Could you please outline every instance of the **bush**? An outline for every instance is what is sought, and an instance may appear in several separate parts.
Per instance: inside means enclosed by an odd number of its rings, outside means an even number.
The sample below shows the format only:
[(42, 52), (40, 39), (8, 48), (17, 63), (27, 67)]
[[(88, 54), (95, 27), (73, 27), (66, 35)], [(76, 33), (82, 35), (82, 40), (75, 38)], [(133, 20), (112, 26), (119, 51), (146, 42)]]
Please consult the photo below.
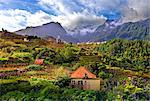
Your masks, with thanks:
[(17, 91), (12, 91), (10, 92), (6, 93), (8, 94), (3, 95), (1, 99), (0, 100), (12, 101), (21, 100), (25, 94), (23, 92)]
[(65, 87), (69, 86), (69, 84), (71, 81), (72, 80), (68, 77), (61, 77), (63, 78), (59, 78), (55, 83), (55, 85), (58, 85), (60, 87)]
[(14, 52), (12, 55), (12, 57), (22, 58), (23, 57), (32, 57), (31, 53), (27, 52)]
[(26, 69), (31, 70), (38, 70), (36, 71), (41, 70), (44, 68), (42, 66), (38, 65), (30, 65), (26, 67), (28, 68)]
[(0, 58), (0, 64), (6, 63), (8, 60), (8, 58)]
[(26, 63), (33, 62), (33, 58), (31, 53), (27, 52), (14, 52), (11, 57), (16, 58), (22, 62), (28, 62)]

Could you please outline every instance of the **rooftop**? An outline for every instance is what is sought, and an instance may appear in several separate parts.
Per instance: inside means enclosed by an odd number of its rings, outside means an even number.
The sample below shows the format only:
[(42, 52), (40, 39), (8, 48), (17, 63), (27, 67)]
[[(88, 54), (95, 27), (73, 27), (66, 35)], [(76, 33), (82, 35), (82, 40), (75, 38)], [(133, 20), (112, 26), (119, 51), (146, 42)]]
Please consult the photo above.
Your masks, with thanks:
[(80, 67), (75, 71), (72, 73), (70, 77), (73, 78), (81, 78), (79, 79), (84, 78), (88, 78), (92, 79), (96, 78), (96, 75), (95, 75), (85, 68), (85, 67), (82, 66)]

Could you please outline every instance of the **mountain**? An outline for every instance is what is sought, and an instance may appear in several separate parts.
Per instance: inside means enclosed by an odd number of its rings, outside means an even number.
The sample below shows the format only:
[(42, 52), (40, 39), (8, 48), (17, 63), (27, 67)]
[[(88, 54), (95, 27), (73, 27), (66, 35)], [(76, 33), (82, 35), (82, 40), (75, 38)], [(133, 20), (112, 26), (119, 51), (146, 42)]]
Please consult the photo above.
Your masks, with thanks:
[(89, 42), (87, 41), (93, 42), (97, 42), (106, 41), (117, 38), (123, 39), (134, 40), (150, 40), (150, 17), (149, 19), (143, 20), (136, 22), (130, 22), (122, 24), (117, 21), (112, 20), (108, 20), (103, 24), (97, 27), (95, 31), (93, 32), (89, 32), (85, 34), (80, 34), (74, 35), (74, 38), (78, 39), (81, 42)]
[(100, 26), (96, 29), (94, 33), (91, 34), (91, 40), (89, 41), (105, 41), (110, 40), (116, 38), (126, 39), (133, 40), (150, 40), (150, 17), (149, 19), (143, 20), (136, 22), (131, 22), (125, 23), (120, 25), (119, 23), (112, 21), (107, 22), (106, 20), (106, 23)]
[(26, 29), (22, 29), (15, 32), (16, 33), (22, 35), (29, 35), (36, 36), (44, 38), (51, 36), (55, 38), (59, 38), (58, 37), (62, 40), (67, 42), (71, 42), (75, 43), (76, 42), (76, 38), (75, 40), (71, 35), (67, 34), (66, 30), (62, 27), (60, 23), (56, 22), (49, 22), (51, 23), (44, 24), (40, 26), (32, 27), (27, 27)]
[(91, 40), (91, 35), (99, 25), (89, 25), (87, 26), (77, 27), (72, 30), (68, 30), (67, 28), (67, 32), (73, 36), (71, 37), (75, 37), (73, 38), (77, 39), (78, 42), (89, 42), (87, 41)]
[[(136, 22), (130, 22), (122, 24), (118, 23), (118, 21), (108, 20), (103, 24), (94, 29), (92, 26), (86, 26), (85, 29), (81, 30), (78, 29), (80, 28), (75, 29), (72, 31), (68, 31), (68, 33), (66, 31), (61, 25), (60, 23), (54, 22), (47, 23), (40, 26), (32, 27), (27, 27), (26, 29), (22, 29), (18, 31), (16, 31), (17, 34), (26, 35), (34, 35), (36, 36), (45, 38), (51, 36), (55, 38), (59, 38), (64, 41), (69, 42), (75, 43), (80, 42), (89, 42), (87, 41), (94, 42), (98, 42), (110, 40), (116, 38), (132, 40), (150, 40), (150, 18)], [(77, 34), (73, 34), (69, 33), (70, 32), (76, 33)]]

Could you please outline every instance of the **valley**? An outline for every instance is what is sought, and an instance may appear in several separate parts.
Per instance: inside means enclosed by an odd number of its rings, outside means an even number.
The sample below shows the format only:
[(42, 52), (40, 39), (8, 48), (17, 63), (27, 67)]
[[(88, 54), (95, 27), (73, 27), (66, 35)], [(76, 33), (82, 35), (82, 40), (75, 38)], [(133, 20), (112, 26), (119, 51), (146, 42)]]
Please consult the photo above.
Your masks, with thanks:
[(0, 0), (0, 101), (150, 101), (150, 0)]
[[(1, 37), (0, 38), (0, 85), (1, 93), (0, 100), (8, 100), (12, 99), (19, 100), (40, 100), (44, 99), (61, 100), (89, 100), (89, 99), (102, 101), (103, 100), (134, 100), (149, 100), (150, 82), (150, 55), (150, 45), (149, 41), (135, 40), (130, 40), (114, 39), (106, 42), (92, 43), (82, 43), (76, 44), (59, 41), (52, 37), (49, 37), (47, 40), (36, 36), (27, 36), (19, 35), (5, 31), (0, 33)], [(91, 89), (83, 90), (83, 89), (70, 86), (71, 80), (73, 80), (70, 75), (82, 66), (94, 75), (100, 80), (100, 85), (95, 85), (101, 88), (98, 90), (89, 90)], [(85, 78), (81, 78), (81, 80), (86, 80), (90, 79), (94, 80), (94, 78), (87, 77)], [(78, 87), (80, 85), (77, 83)]]

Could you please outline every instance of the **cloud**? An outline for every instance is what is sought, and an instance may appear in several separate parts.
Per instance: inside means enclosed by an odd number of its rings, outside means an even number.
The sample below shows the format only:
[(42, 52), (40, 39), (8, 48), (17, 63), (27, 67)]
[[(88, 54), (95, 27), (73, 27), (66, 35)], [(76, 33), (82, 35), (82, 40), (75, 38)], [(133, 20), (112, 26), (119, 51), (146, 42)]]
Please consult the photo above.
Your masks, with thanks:
[(150, 7), (149, 3), (150, 5), (150, 0), (128, 0), (127, 5), (123, 7), (121, 13), (122, 11), (122, 18), (121, 19), (123, 23), (128, 22), (133, 22), (145, 19), (150, 17)]
[(60, 15), (56, 16), (50, 15), (42, 11), (37, 11), (39, 12), (33, 13), (33, 14), (27, 11), (23, 10), (15, 9), (16, 10), (9, 9), (11, 10), (0, 10), (0, 28), (6, 28), (10, 31), (16, 31), (16, 30), (24, 28), (28, 26), (36, 26), (53, 21), (56, 22), (60, 22), (65, 28), (69, 29), (73, 29), (80, 26), (80, 28), (90, 25), (92, 26), (99, 25), (104, 23), (106, 19), (105, 17), (101, 16), (92, 15), (85, 11), (82, 13), (77, 13), (65, 15)]
[(28, 26), (36, 26), (53, 21), (56, 22), (60, 22), (64, 27), (69, 29), (73, 29), (80, 26), (81, 28), (85, 26), (92, 25), (98, 25), (104, 23), (104, 22), (106, 19), (105, 17), (101, 16), (91, 15), (85, 12), (83, 13), (77, 13), (65, 15), (61, 15), (57, 16), (51, 15), (51, 16), (48, 14), (42, 11), (39, 11), (35, 13), (31, 13), (27, 11), (23, 10), (15, 9), (16, 10), (9, 9), (11, 10), (0, 10), (0, 28), (6, 28), (10, 31), (16, 31), (16, 30), (24, 28)]
[(16, 10), (10, 9), (8, 10), (0, 10), (0, 28), (5, 28), (10, 31), (14, 31), (24, 28), (28, 26), (35, 26), (42, 25), (42, 24), (50, 22), (51, 20), (49, 15), (42, 11), (39, 11), (33, 14), (27, 11), (23, 10), (15, 9)]
[(87, 8), (95, 12), (96, 13), (98, 13), (103, 10), (111, 10), (118, 9), (123, 5), (125, 4), (125, 0), (80, 0), (80, 2), (84, 5), (86, 5), (86, 9)]
[[(89, 32), (93, 31), (93, 28), (104, 23), (106, 19), (113, 17), (114, 18), (121, 18), (120, 21), (124, 23), (127, 22), (132, 22), (144, 19), (150, 17), (150, 11), (149, 0), (34, 0), (34, 3), (37, 3), (36, 4), (32, 4), (26, 0), (25, 5), (28, 7), (24, 7), (27, 9), (22, 10), (20, 9), (20, 5), (18, 9), (17, 2), (21, 3), (22, 1), (5, 0), (1, 0), (0, 3), (1, 4), (0, 7), (0, 28), (5, 28), (11, 31), (13, 31), (24, 28), (28, 26), (36, 26), (44, 24), (52, 21), (61, 23), (66, 29), (70, 30), (74, 30), (76, 29), (81, 32)], [(10, 6), (13, 4), (13, 8), (6, 7), (7, 9), (2, 9), (5, 5), (8, 6), (8, 1)], [(34, 12), (31, 11), (35, 8)], [(31, 7), (31, 6), (35, 6), (36, 7)], [(30, 10), (28, 9), (33, 8)]]
[(84, 11), (84, 5), (82, 5), (76, 0), (40, 0), (38, 4), (47, 10), (52, 11), (57, 13), (55, 14), (64, 15), (71, 14), (75, 12), (82, 12), (83, 9)]
[(137, 10), (138, 15), (142, 17), (150, 17), (150, 0), (129, 0), (128, 3), (130, 8), (133, 8), (136, 12)]
[[(83, 2), (82, 0), (50, 0), (52, 1), (46, 0), (40, 0), (39, 5), (46, 9), (47, 10), (49, 9), (51, 12), (53, 9), (53, 12), (57, 12), (57, 16), (53, 16), (51, 17), (52, 21), (60, 22), (67, 30), (72, 30), (76, 29), (76, 30), (78, 29), (82, 31), (80, 32), (85, 32), (85, 28), (83, 27), (90, 26), (95, 26), (103, 24), (107, 18), (102, 15), (97, 15), (94, 11), (93, 13), (93, 8), (95, 8), (91, 6), (91, 7), (92, 8), (85, 6), (90, 4), (94, 2), (89, 2), (90, 3), (86, 4), (88, 2)], [(76, 32), (78, 32), (77, 30)]]
[(53, 16), (52, 19), (54, 21), (60, 22), (66, 29), (67, 30), (69, 34), (75, 34), (73, 33), (78, 34), (80, 33), (85, 34), (87, 32), (93, 32), (94, 29), (97, 28), (97, 27), (105, 22), (107, 18), (106, 18), (103, 16), (99, 16), (93, 15), (86, 13), (73, 13), (75, 14), (71, 14), (66, 16), (59, 15), (61, 16)]
[(73, 14), (69, 14), (66, 16), (62, 15), (58, 16), (52, 16), (52, 20), (55, 21), (62, 23), (62, 25), (66, 27), (66, 28), (73, 29), (77, 27), (84, 27), (90, 25), (97, 25), (97, 24), (99, 25), (104, 23), (106, 19), (105, 17), (101, 16), (92, 15), (88, 14), (79, 13), (75, 13)]
[(25, 15), (29, 15), (31, 14), (25, 11), (17, 10), (0, 10), (0, 28), (5, 28), (10, 31), (15, 31), (13, 30), (19, 29), (25, 26), (22, 26), (22, 24), (26, 23), (26, 17), (23, 16)]
[(99, 15), (100, 12), (104, 10), (111, 11), (116, 9), (121, 8), (122, 5), (124, 5), (126, 0), (111, 0), (113, 1), (107, 0), (40, 0), (38, 3), (40, 6), (47, 10), (55, 12), (59, 15), (64, 15), (82, 12), (85, 10), (86, 10), (90, 13), (95, 15)]
[(39, 11), (33, 14), (29, 14), (31, 15), (27, 16), (27, 25), (25, 26), (36, 26), (41, 25), (45, 23), (47, 23), (51, 21), (51, 16), (48, 14), (42, 11)]

